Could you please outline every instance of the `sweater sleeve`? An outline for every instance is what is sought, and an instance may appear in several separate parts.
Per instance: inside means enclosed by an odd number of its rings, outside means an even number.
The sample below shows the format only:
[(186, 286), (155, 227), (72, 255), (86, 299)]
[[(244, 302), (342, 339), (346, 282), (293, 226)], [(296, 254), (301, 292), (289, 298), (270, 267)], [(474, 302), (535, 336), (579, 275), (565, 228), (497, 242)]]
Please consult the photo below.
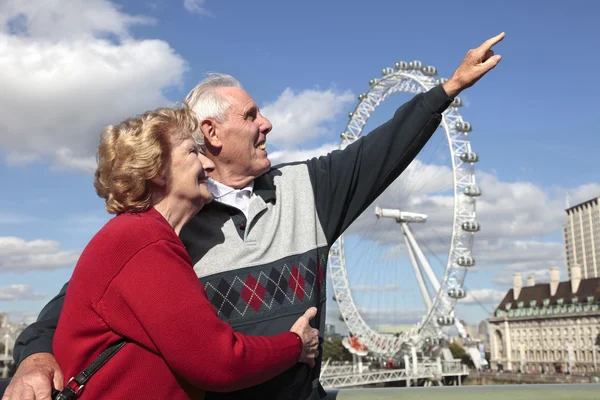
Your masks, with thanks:
[(315, 197), (317, 212), (329, 244), (333, 244), (338, 237), (405, 169), (413, 160), (431, 137), (441, 122), (441, 114), (452, 101), (440, 85), (427, 92), (416, 96), (397, 110), (393, 118), (342, 150), (336, 150), (326, 156), (311, 159), (307, 163)]
[(24, 359), (33, 354), (45, 352), (52, 353), (52, 343), (54, 334), (63, 305), (68, 283), (66, 283), (61, 290), (41, 311), (36, 321), (27, 327), (18, 337), (15, 343), (13, 355), (16, 364), (19, 365)]
[(237, 390), (256, 385), (272, 378), (296, 364), (302, 348), (302, 341), (296, 333), (288, 332), (269, 337), (261, 336), (247, 336), (233, 331), (231, 326), (219, 319), (214, 308), (207, 298), (206, 293), (188, 261), (183, 247), (167, 241), (159, 241), (136, 254), (112, 281), (107, 291), (97, 305), (97, 312), (114, 331), (132, 341), (140, 341), (142, 346), (147, 345), (161, 356), (173, 371), (193, 385), (202, 389), (216, 392)]

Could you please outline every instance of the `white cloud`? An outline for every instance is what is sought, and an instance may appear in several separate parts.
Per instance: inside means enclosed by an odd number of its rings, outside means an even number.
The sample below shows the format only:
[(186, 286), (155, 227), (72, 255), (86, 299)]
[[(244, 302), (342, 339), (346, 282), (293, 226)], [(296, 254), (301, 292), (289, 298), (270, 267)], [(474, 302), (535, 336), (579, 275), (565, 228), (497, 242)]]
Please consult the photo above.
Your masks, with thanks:
[(12, 284), (4, 287), (0, 287), (0, 301), (32, 300), (35, 300), (45, 298), (45, 294), (37, 293), (33, 292), (31, 285), (25, 284)]
[(184, 7), (188, 12), (206, 15), (211, 15), (205, 7), (205, 0), (184, 0)]
[(358, 311), (367, 324), (371, 326), (380, 325), (409, 325), (418, 323), (426, 313), (425, 309), (400, 309), (396, 310), (390, 309), (382, 309), (358, 307)]
[[(550, 268), (546, 268), (542, 269), (534, 270), (528, 269), (523, 275), (523, 284), (527, 287), (527, 277), (533, 274), (535, 283), (548, 283), (550, 280)], [(499, 285), (504, 286), (508, 288), (512, 287), (513, 283), (513, 273), (506, 273), (504, 274), (500, 274), (493, 278), (493, 282)], [(563, 277), (563, 271), (559, 271)]]
[(496, 305), (505, 297), (506, 291), (487, 288), (489, 289), (475, 289), (467, 291), (467, 296), (463, 299), (459, 300), (459, 304), (463, 305), (472, 304), (480, 304), (478, 303)]
[(80, 251), (69, 251), (61, 250), (58, 242), (50, 240), (40, 240), (26, 241), (20, 238), (14, 237), (0, 237), (0, 271), (22, 272), (26, 272), (34, 270), (51, 270), (63, 268), (73, 268), (80, 254)]
[(270, 154), (269, 157), (273, 165), (291, 162), (300, 161), (305, 161), (314, 157), (319, 157), (327, 154), (339, 148), (339, 144), (328, 143), (321, 146), (317, 148), (308, 149), (304, 150), (290, 150), (276, 151)]
[(543, 242), (532, 240), (528, 241), (500, 239), (495, 241), (485, 240), (475, 240), (474, 249), (476, 249), (478, 264), (503, 265), (508, 268), (501, 273), (507, 273), (511, 275), (515, 272), (546, 268), (556, 265), (557, 266), (564, 263), (563, 246), (562, 242)]
[(274, 145), (283, 150), (292, 150), (299, 144), (312, 141), (317, 137), (331, 133), (331, 127), (327, 124), (335, 122), (339, 114), (350, 104), (355, 100), (354, 96), (350, 91), (338, 92), (332, 89), (322, 91), (314, 89), (310, 89), (295, 93), (291, 88), (286, 88), (276, 101), (265, 105), (261, 111), (273, 124), (273, 130), (268, 136), (267, 142)]
[(66, 4), (59, 0), (7, 0), (0, 3), (0, 57), (0, 102), (3, 106), (0, 110), (0, 145), (7, 154), (7, 163), (23, 164), (44, 156), (61, 165), (87, 170), (92, 167), (100, 130), (105, 126), (142, 112), (169, 103), (163, 95), (164, 89), (181, 83), (182, 75), (187, 67), (185, 62), (165, 41), (148, 39), (138, 40), (131, 36), (130, 28), (135, 25), (152, 23), (152, 19), (125, 14), (114, 4), (106, 0), (83, 0)]
[(399, 284), (391, 284), (387, 285), (355, 285), (351, 287), (351, 292), (377, 292), (396, 291), (402, 289)]

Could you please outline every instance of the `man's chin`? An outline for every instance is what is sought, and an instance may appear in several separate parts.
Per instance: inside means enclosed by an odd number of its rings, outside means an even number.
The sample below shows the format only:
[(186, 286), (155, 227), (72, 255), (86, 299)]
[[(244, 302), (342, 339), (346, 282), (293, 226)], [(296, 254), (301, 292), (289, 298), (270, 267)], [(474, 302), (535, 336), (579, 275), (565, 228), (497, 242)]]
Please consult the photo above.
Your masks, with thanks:
[(258, 167), (257, 169), (258, 173), (255, 175), (259, 176), (269, 171), (271, 167), (271, 163), (269, 159), (268, 158), (264, 158), (266, 159), (261, 160), (260, 164), (256, 166)]

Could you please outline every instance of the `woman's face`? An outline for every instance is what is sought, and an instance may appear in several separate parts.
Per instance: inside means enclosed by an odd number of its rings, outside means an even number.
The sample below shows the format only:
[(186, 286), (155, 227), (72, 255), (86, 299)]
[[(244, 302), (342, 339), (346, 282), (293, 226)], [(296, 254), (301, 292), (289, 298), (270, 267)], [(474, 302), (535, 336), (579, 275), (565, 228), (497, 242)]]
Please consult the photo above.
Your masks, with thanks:
[(167, 196), (170, 203), (178, 207), (186, 207), (195, 208), (195, 212), (199, 211), (203, 206), (212, 200), (212, 196), (208, 190), (207, 186), (208, 172), (213, 170), (215, 166), (211, 160), (210, 160), (201, 153), (198, 145), (190, 136), (182, 141), (177, 141), (171, 149), (171, 163), (168, 171), (167, 190)]

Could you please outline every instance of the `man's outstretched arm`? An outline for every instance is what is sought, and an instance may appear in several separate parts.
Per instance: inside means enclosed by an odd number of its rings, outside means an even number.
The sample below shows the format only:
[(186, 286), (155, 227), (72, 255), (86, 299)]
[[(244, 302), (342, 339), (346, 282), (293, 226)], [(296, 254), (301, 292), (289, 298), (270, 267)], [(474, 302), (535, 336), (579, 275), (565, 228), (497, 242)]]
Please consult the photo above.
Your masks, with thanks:
[(50, 400), (52, 388), (62, 389), (64, 382), (63, 374), (52, 353), (52, 343), (54, 334), (63, 305), (68, 282), (63, 287), (57, 296), (52, 299), (41, 311), (36, 322), (27, 327), (16, 340), (13, 356), (18, 368), (10, 384), (1, 400), (35, 399), (44, 400)]
[(425, 145), (437, 128), (442, 119), (442, 114), (454, 98), (463, 90), (471, 86), (497, 65), (501, 57), (495, 54), (491, 48), (505, 37), (503, 33), (486, 41), (476, 48), (468, 51), (464, 59), (447, 82), (415, 97), (399, 108), (390, 120), (342, 150), (336, 150), (325, 156), (311, 159), (307, 163), (314, 191), (317, 211), (330, 246), (339, 236), (409, 165)]

